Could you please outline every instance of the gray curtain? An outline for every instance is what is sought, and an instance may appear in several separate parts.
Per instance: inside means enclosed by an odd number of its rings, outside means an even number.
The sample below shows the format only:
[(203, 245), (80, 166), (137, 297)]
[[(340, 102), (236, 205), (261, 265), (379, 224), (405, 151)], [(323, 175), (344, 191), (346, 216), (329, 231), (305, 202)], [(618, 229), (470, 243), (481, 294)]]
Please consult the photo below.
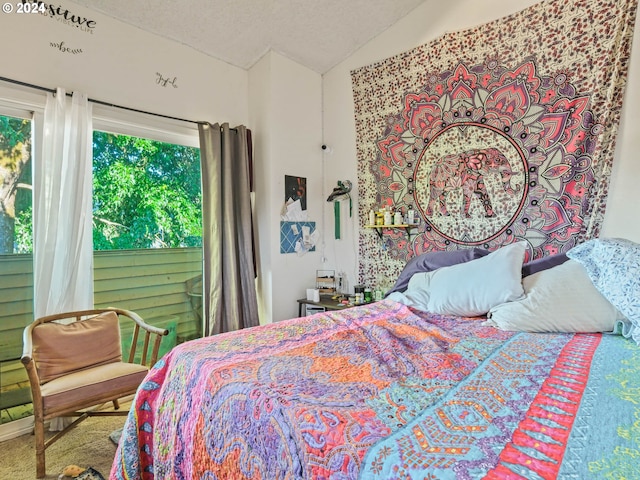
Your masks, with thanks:
[(254, 326), (259, 324), (255, 278), (251, 201), (252, 176), (250, 135), (245, 126), (230, 128), (228, 124), (199, 123), (199, 130), (203, 200), (203, 248), (204, 254), (203, 291), (203, 334), (206, 336)]

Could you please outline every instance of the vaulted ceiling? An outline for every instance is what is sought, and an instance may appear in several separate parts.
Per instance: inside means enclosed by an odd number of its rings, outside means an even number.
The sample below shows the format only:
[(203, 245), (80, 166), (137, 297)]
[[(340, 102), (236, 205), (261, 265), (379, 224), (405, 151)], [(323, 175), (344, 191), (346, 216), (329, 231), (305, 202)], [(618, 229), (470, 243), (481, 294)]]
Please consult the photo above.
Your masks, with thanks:
[(194, 0), (72, 0), (73, 2), (144, 30), (189, 46), (210, 56), (247, 70), (268, 51), (272, 50), (321, 74), (329, 70), (426, 0)]

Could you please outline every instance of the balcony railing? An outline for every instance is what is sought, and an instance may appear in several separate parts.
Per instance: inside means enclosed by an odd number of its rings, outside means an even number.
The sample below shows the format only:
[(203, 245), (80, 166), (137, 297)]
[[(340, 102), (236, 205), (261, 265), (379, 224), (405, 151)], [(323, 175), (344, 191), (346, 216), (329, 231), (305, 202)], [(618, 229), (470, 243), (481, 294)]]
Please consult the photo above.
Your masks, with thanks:
[[(150, 323), (175, 330), (174, 342), (198, 337), (201, 330), (201, 305), (198, 288), (202, 285), (198, 280), (202, 272), (202, 248), (184, 248), (180, 249), (163, 249), (100, 251), (94, 253), (94, 303), (97, 308), (115, 306), (135, 311)], [(33, 280), (31, 255), (0, 255), (0, 408), (3, 412), (1, 423), (11, 419), (4, 409), (30, 402), (29, 391), (23, 366), (19, 361), (22, 351), (22, 333), (25, 326), (33, 320)]]

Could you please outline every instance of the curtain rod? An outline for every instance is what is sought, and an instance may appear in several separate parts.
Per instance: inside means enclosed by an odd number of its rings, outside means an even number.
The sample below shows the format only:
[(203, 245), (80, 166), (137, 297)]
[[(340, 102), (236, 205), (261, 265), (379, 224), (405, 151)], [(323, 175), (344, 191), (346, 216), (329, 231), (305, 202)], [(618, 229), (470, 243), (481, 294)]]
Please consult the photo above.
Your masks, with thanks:
[[(168, 119), (197, 124), (203, 124), (208, 122), (190, 120), (146, 111), (124, 106), (119, 105), (89, 98), (88, 101), (93, 103), (139, 113), (160, 117)], [(0, 76), (0, 80), (3, 81), (43, 91), (55, 94), (57, 90), (49, 88)], [(67, 92), (67, 96), (71, 96), (71, 94)], [(230, 129), (235, 131), (237, 129)]]

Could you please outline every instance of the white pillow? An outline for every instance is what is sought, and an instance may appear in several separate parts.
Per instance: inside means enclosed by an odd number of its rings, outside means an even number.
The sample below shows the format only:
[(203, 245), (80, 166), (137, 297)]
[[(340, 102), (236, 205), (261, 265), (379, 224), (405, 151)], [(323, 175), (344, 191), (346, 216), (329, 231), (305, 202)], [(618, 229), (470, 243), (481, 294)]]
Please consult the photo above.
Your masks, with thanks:
[(523, 296), (524, 292), (521, 279), (521, 271), (526, 248), (526, 242), (518, 242), (501, 248), (484, 257), (464, 263), (436, 270), (432, 273), (430, 296), (428, 306), (428, 311), (435, 313), (465, 316), (477, 316), (486, 314), (495, 305), (519, 299)]
[(404, 292), (396, 291), (389, 294), (386, 298), (423, 311), (427, 311), (430, 294), (430, 290), (431, 276), (426, 274), (433, 272), (419, 272), (412, 275), (409, 280), (407, 288)]
[(429, 272), (421, 272), (413, 275), (404, 294), (411, 306), (434, 313), (463, 316), (478, 316), (486, 314), (493, 306), (521, 298), (524, 292), (521, 281), (521, 270), (525, 252), (525, 242), (519, 242), (501, 248), (484, 257), (459, 264), (442, 268)]
[(576, 260), (569, 260), (560, 265), (525, 277), (522, 281), (526, 296), (521, 300), (495, 306), (489, 311), (487, 324), (509, 331), (545, 332), (611, 332), (615, 323), (621, 316), (617, 310), (593, 285), (585, 268)]

